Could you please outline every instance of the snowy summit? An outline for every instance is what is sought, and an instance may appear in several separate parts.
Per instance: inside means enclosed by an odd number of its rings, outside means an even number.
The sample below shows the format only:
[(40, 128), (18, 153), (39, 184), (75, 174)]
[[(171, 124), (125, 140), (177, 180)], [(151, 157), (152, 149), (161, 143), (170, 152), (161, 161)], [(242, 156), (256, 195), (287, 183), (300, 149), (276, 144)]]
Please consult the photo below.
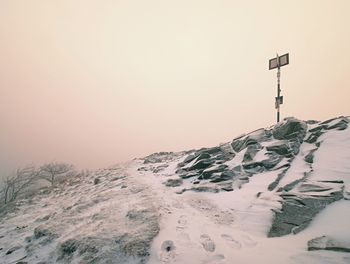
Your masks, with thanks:
[(219, 146), (175, 153), (171, 152), (156, 153), (146, 157), (86, 174), (80, 174), (54, 186), (44, 188), (34, 195), (17, 199), (14, 203), (0, 209), (0, 263), (36, 264), (63, 263), (133, 263), (225, 264), (280, 263), (289, 264), (306, 263), (311, 264), (350, 263), (350, 230), (349, 226), (350, 212), (350, 140), (349, 117), (338, 117), (324, 122), (310, 121), (305, 122), (294, 118), (288, 118), (274, 126), (254, 131)]

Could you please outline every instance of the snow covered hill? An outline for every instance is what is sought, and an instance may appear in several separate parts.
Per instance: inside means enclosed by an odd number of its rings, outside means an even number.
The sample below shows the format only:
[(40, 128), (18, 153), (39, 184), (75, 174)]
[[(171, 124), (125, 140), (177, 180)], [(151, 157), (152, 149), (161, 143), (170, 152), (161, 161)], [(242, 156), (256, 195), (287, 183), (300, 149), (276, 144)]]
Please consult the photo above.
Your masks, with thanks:
[(36, 196), (18, 201), (15, 207), (0, 214), (0, 263), (175, 263), (186, 264), (215, 263), (219, 264), (270, 263), (350, 263), (350, 130), (348, 117), (340, 117), (322, 122), (311, 121), (305, 122), (290, 117), (272, 127), (257, 130), (216, 147), (177, 153), (162, 152), (73, 179), (52, 189), (44, 189)]

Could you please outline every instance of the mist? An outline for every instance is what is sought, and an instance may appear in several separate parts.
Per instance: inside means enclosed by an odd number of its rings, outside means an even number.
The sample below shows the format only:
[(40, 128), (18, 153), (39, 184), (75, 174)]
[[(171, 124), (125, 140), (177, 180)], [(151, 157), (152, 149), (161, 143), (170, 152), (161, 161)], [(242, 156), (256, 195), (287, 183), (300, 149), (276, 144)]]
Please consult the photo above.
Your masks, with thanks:
[(257, 128), (273, 125), (276, 121), (274, 102), (276, 94), (276, 71), (268, 71), (268, 60), (279, 54), (289, 53), (291, 64), (282, 68), (281, 85), (284, 102), (281, 108), (281, 117), (294, 116), (298, 118), (323, 120), (341, 115), (349, 115), (349, 102), (350, 34), (349, 1), (214, 1), (97, 1), (34, 1), (2, 0), (0, 6), (0, 175), (5, 175), (18, 167), (33, 163), (39, 165), (46, 162), (61, 161), (75, 164), (78, 169), (96, 169), (161, 151), (177, 151), (216, 145)]

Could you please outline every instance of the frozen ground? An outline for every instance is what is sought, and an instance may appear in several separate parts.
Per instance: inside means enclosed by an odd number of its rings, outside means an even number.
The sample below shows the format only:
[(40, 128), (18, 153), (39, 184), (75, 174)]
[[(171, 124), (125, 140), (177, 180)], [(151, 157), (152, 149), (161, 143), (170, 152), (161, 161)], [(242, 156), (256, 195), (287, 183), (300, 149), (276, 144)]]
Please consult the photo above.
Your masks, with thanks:
[[(295, 264), (300, 263), (341, 264), (350, 263), (350, 254), (344, 250), (350, 242), (350, 206), (349, 202), (350, 180), (350, 130), (347, 126), (348, 118), (339, 118), (325, 123), (308, 124), (300, 142), (292, 138), (283, 139), (276, 128), (260, 130), (235, 140), (236, 144), (223, 144), (219, 150), (207, 149), (198, 152), (161, 153), (95, 172), (49, 191), (43, 191), (32, 199), (19, 201), (15, 210), (1, 216), (0, 225), (0, 263), (148, 263), (213, 264), (278, 263)], [(284, 226), (285, 213), (292, 208), (297, 215), (309, 201), (320, 203), (312, 218), (298, 226), (293, 223), (298, 230)], [(323, 236), (330, 237), (345, 247), (340, 250), (308, 250), (308, 241)], [(291, 202), (300, 201), (298, 209), (288, 207)], [(279, 231), (270, 236), (273, 223)], [(271, 150), (283, 153), (283, 155), (271, 154)], [(279, 215), (283, 219), (280, 229)], [(300, 221), (291, 216), (291, 221)], [(94, 184), (96, 177), (100, 182)], [(207, 167), (198, 169), (198, 165)], [(203, 159), (198, 159), (199, 153)], [(234, 170), (233, 174), (226, 173)]]

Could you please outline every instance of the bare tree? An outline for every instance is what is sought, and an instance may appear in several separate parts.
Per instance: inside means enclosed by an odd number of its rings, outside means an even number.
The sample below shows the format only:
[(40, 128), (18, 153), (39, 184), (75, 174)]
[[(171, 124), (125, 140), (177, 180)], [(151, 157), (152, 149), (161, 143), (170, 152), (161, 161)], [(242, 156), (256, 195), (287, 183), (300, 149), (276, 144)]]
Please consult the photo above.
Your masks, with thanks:
[(3, 180), (2, 185), (2, 189), (1, 191), (3, 203), (6, 204), (13, 201), (29, 186), (37, 179), (38, 179), (39, 173), (40, 172), (36, 171), (34, 167), (24, 167), (26, 168), (17, 169), (16, 172), (8, 176)]
[(57, 177), (68, 173), (69, 172), (73, 170), (73, 165), (65, 163), (58, 163), (52, 162), (42, 165), (40, 168), (40, 174), (43, 179), (45, 179), (50, 182), (52, 186), (54, 185)]

